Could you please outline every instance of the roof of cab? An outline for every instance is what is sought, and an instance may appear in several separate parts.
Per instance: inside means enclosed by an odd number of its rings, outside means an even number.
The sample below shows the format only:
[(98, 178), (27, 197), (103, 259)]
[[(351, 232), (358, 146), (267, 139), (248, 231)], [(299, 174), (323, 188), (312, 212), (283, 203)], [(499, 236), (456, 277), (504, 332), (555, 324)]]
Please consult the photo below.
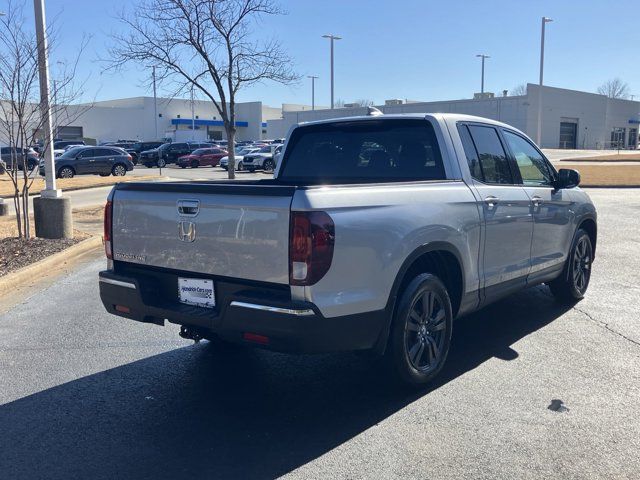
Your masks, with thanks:
[(430, 117), (439, 120), (461, 121), (482, 123), (509, 128), (510, 129), (517, 130), (515, 127), (498, 121), (487, 118), (463, 114), (451, 113), (432, 113), (427, 112), (423, 113), (386, 114), (378, 115), (369, 115), (333, 118), (299, 123), (298, 126), (303, 126), (341, 122), (368, 121), (377, 121), (389, 119), (423, 119)]

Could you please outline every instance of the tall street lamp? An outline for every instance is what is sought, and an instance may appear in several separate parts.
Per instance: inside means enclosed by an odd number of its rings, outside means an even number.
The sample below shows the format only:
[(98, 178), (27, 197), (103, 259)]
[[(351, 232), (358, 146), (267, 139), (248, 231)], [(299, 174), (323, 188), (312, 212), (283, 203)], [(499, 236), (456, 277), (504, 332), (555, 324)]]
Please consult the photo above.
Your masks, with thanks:
[(485, 59), (490, 58), (490, 56), (488, 55), (482, 54), (478, 54), (475, 56), (482, 59), (481, 64), (481, 92), (483, 95), (484, 91), (484, 87), (485, 67)]
[(317, 76), (310, 75), (306, 77), (311, 79), (312, 93), (312, 111), (315, 110), (315, 80), (320, 77)]
[(334, 107), (334, 41), (342, 39), (343, 38), (332, 34), (328, 34), (321, 37), (330, 39), (330, 72), (331, 82), (330, 80), (331, 86), (331, 109), (335, 108)]
[(154, 120), (155, 136), (154, 138), (157, 142), (158, 138), (158, 125), (157, 120), (158, 116), (157, 109), (157, 101), (156, 78), (156, 68), (154, 65), (152, 68), (153, 97), (154, 99)]
[(40, 112), (42, 116), (42, 126), (44, 137), (45, 188), (39, 198), (34, 198), (34, 216), (36, 236), (43, 238), (73, 238), (73, 226), (70, 197), (62, 197), (61, 190), (56, 188), (55, 169), (53, 151), (51, 115), (50, 105), (48, 51), (44, 0), (34, 0), (35, 21), (40, 93)]
[(546, 17), (542, 17), (541, 22), (541, 40), (540, 63), (539, 88), (538, 97), (537, 135), (537, 143), (539, 147), (542, 147), (541, 142), (542, 116), (543, 111), (542, 106), (542, 92), (543, 82), (544, 60), (545, 36), (545, 31), (546, 23), (554, 21), (550, 18)]

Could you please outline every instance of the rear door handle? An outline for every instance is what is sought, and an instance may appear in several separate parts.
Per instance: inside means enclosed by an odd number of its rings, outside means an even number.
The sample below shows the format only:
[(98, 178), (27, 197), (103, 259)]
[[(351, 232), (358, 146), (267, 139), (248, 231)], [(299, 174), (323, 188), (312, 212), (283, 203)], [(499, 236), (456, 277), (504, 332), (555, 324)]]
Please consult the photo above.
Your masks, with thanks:
[(490, 208), (492, 208), (496, 206), (498, 204), (499, 200), (497, 197), (493, 196), (486, 196), (484, 200), (485, 204)]

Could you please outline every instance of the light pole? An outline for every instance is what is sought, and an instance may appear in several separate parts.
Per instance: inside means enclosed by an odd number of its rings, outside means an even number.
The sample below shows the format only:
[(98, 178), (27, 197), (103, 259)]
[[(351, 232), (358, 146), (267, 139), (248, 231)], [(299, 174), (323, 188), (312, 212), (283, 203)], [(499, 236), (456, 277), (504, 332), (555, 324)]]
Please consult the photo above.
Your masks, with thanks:
[(546, 23), (554, 21), (550, 18), (546, 17), (542, 17), (541, 22), (541, 41), (540, 64), (539, 89), (538, 96), (538, 105), (537, 128), (537, 143), (539, 147), (542, 147), (541, 142), (542, 116), (543, 111), (542, 106), (542, 93), (543, 81), (544, 59), (545, 37), (545, 31)]
[(158, 129), (157, 120), (158, 116), (157, 111), (157, 103), (156, 80), (156, 68), (154, 65), (152, 68), (153, 96), (154, 96), (154, 118), (155, 136), (154, 138), (157, 142), (158, 138)]
[(485, 67), (485, 59), (490, 58), (490, 56), (485, 54), (477, 54), (476, 57), (481, 58), (481, 87), (481, 92), (483, 95), (484, 91), (484, 87)]
[(193, 85), (191, 88), (191, 94), (190, 98), (191, 106), (191, 117), (192, 123), (191, 121), (192, 131), (192, 141), (195, 141), (195, 123), (194, 102), (194, 96)]
[(311, 79), (312, 93), (312, 111), (315, 110), (315, 79), (320, 78), (317, 76), (316, 76), (311, 75), (306, 77)]
[(35, 21), (40, 93), (40, 110), (42, 117), (42, 125), (44, 136), (45, 189), (41, 193), (40, 198), (34, 198), (34, 215), (36, 236), (43, 238), (73, 238), (73, 224), (71, 212), (71, 203), (69, 197), (62, 197), (61, 190), (56, 188), (55, 168), (53, 150), (50, 103), (49, 98), (49, 68), (48, 64), (46, 24), (44, 0), (34, 0)]
[(342, 39), (343, 38), (332, 34), (328, 34), (321, 37), (330, 39), (330, 70), (331, 82), (330, 80), (331, 86), (331, 109), (335, 108), (334, 107), (334, 41)]

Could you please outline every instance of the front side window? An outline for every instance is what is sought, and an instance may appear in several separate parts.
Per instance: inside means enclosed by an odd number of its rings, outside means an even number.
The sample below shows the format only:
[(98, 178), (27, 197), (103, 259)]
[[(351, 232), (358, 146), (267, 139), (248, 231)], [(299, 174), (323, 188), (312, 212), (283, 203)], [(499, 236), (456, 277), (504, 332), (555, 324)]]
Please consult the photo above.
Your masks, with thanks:
[(528, 186), (551, 186), (553, 183), (553, 177), (546, 161), (536, 148), (531, 145), (527, 140), (520, 136), (505, 130), (503, 134), (515, 159), (524, 184)]
[(482, 181), (486, 183), (497, 184), (514, 184), (507, 156), (499, 137), (496, 129), (490, 126), (470, 125), (468, 126), (478, 158), (479, 163), (479, 167), (482, 173)]
[(375, 120), (327, 123), (298, 128), (293, 133), (284, 157), (280, 177), (284, 179), (316, 183), (347, 182), (378, 182), (401, 181), (440, 180), (446, 179), (444, 166), (434, 129), (430, 122), (420, 119), (380, 119)]

